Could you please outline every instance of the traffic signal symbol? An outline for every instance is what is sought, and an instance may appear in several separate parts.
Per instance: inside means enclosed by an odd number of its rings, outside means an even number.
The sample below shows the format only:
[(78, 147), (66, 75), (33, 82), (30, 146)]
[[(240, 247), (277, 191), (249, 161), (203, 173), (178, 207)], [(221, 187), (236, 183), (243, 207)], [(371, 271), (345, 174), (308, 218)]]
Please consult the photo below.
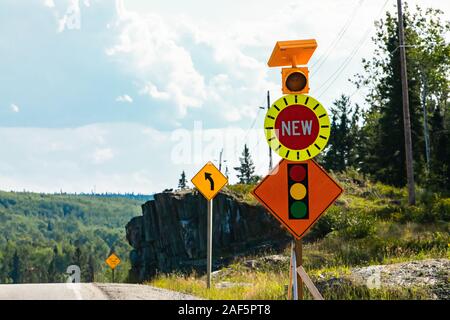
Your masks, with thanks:
[(294, 67), (290, 68), (282, 68), (282, 92), (285, 94), (305, 94), (309, 93), (309, 78), (308, 80), (309, 73), (307, 67)]
[(309, 219), (309, 207), (308, 184), (308, 165), (305, 163), (300, 163), (296, 164), (288, 164), (287, 168), (288, 170), (288, 187), (289, 191), (288, 196), (288, 201), (289, 219)]

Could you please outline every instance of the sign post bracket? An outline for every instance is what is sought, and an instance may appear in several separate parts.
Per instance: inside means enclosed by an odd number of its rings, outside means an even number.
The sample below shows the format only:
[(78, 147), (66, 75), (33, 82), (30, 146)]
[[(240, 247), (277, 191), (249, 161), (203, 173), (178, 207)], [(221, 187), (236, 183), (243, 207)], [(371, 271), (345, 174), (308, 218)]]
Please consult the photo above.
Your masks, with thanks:
[[(288, 300), (292, 299), (295, 300), (304, 300), (303, 291), (303, 285), (304, 283), (315, 300), (325, 300), (321, 294), (310, 278), (303, 267), (302, 262), (302, 239), (299, 240), (294, 240), (292, 243), (291, 252), (290, 275), (288, 293)], [(296, 277), (293, 277), (295, 273)]]

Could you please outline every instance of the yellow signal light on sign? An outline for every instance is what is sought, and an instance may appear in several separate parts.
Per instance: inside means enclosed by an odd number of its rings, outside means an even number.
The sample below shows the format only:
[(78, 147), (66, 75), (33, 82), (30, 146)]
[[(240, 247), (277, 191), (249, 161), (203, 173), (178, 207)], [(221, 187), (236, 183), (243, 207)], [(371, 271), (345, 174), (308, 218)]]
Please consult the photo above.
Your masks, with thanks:
[(306, 66), (317, 47), (317, 43), (315, 39), (309, 39), (305, 40), (300, 40), (278, 41), (275, 46), (269, 59), (268, 64), (269, 67), (288, 67), (286, 68), (282, 68), (282, 92), (285, 94), (305, 94), (309, 93), (309, 74), (308, 69)]
[(309, 93), (308, 74), (308, 67), (297, 67), (293, 68), (282, 68), (282, 92), (285, 94), (305, 94)]

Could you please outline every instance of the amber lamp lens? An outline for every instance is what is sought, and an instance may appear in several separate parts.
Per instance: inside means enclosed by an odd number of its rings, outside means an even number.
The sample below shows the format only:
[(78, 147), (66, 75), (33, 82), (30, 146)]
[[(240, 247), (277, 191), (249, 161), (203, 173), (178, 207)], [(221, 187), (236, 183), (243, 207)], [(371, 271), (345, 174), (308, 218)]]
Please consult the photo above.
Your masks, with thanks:
[(307, 81), (307, 80), (304, 74), (300, 72), (292, 72), (286, 79), (286, 86), (289, 90), (294, 92), (296, 91), (300, 91), (306, 87)]

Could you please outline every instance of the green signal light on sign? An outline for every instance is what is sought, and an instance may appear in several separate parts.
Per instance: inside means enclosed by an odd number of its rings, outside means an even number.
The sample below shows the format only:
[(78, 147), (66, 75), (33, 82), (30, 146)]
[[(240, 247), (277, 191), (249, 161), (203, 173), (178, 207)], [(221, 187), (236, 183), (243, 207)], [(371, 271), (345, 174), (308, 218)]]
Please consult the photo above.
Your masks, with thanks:
[(288, 183), (289, 193), (288, 197), (289, 219), (309, 219), (309, 210), (308, 187), (308, 175), (307, 164), (288, 164)]
[(293, 202), (290, 207), (290, 212), (292, 216), (296, 219), (300, 219), (305, 218), (305, 217), (307, 214), (307, 207), (305, 203), (300, 201), (295, 201), (297, 202)]

